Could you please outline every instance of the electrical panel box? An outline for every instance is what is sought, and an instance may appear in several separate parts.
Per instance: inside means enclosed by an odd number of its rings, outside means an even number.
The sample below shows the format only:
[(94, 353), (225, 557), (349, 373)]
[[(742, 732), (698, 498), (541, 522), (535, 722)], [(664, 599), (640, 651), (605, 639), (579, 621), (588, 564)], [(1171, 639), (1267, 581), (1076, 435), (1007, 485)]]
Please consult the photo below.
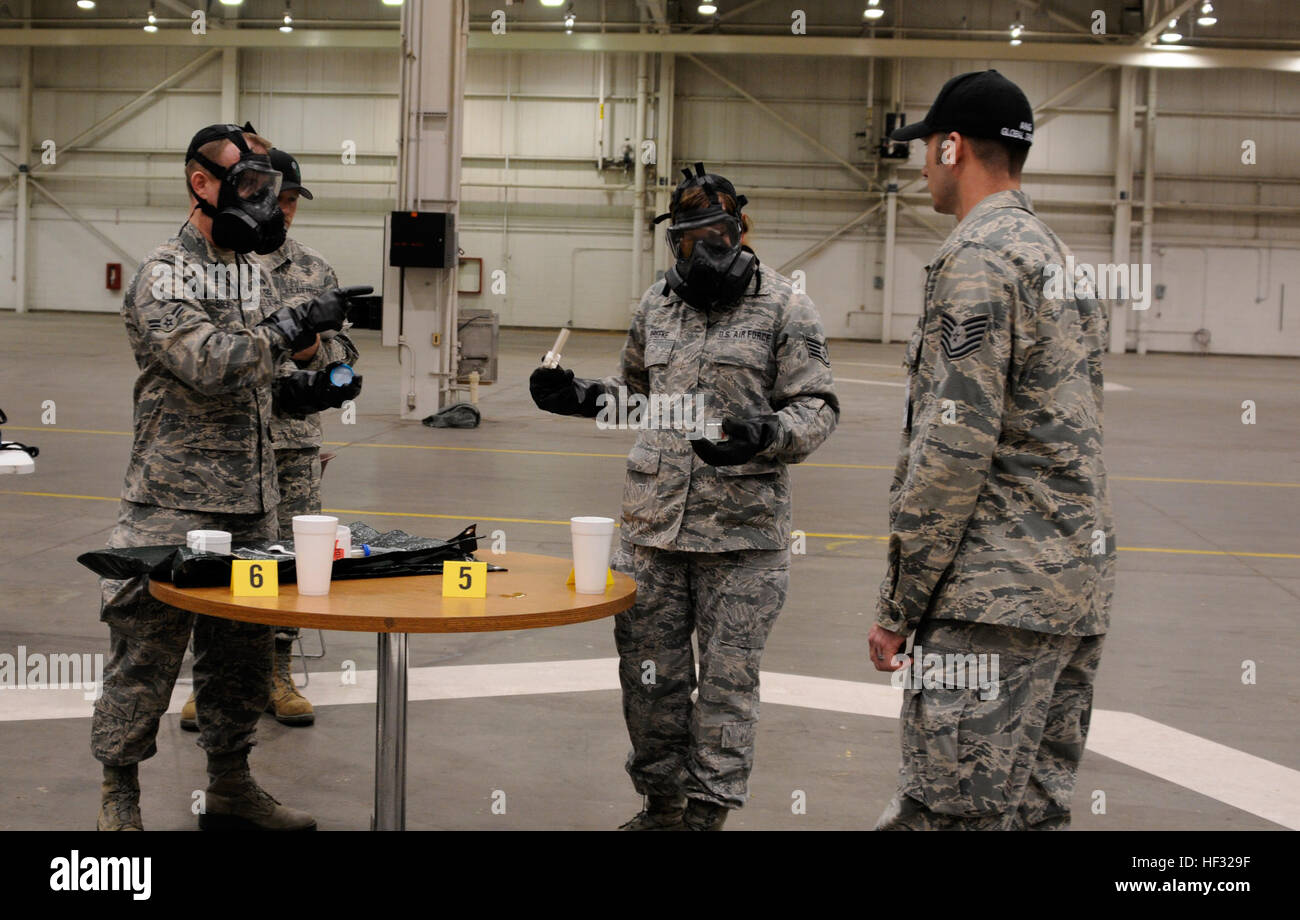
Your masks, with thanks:
[(394, 267), (435, 268), (449, 268), (458, 266), (458, 250), (456, 239), (454, 214), (445, 212), (394, 211), (391, 215), (389, 233), (389, 265)]
[(878, 148), (878, 156), (882, 159), (908, 160), (909, 156), (908, 142), (895, 142), (889, 137), (892, 132), (906, 125), (906, 116), (903, 112), (892, 113), (886, 113), (886, 121), (885, 134)]

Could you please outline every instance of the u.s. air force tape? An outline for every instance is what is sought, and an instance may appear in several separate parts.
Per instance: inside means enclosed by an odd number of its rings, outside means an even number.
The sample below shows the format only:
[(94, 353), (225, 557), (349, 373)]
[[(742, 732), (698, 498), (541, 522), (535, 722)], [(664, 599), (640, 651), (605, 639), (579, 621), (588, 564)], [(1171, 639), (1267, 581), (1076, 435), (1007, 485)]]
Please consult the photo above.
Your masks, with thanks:
[(945, 313), (941, 317), (941, 346), (947, 360), (957, 360), (978, 350), (991, 323), (991, 317), (987, 315), (974, 316), (958, 321)]
[(805, 336), (805, 343), (810, 356), (824, 364), (826, 367), (830, 367), (828, 348), (825, 340), (815, 338), (809, 336)]

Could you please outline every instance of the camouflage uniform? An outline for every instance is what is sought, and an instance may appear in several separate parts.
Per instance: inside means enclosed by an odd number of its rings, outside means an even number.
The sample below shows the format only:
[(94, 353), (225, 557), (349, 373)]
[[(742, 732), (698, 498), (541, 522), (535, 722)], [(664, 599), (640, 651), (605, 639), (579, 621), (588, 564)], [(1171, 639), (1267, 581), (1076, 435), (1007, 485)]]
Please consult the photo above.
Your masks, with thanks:
[(986, 701), (973, 689), (908, 687), (902, 711), (903, 757), (898, 795), (881, 818), (880, 827), (970, 827), (1067, 826), (1076, 771), (1087, 730), (1093, 683), (1112, 595), (1115, 546), (1102, 448), (1102, 362), (1108, 332), (1105, 308), (1094, 298), (1048, 299), (1043, 295), (1047, 265), (1065, 266), (1069, 250), (1033, 213), (1028, 195), (1016, 189), (987, 196), (953, 231), (928, 269), (925, 308), (905, 356), (910, 385), (899, 460), (890, 493), (890, 543), (876, 622), (887, 630), (915, 635), (924, 650), (1000, 655), (999, 691)]
[[(622, 374), (601, 380), (608, 393), (623, 384), (631, 394), (705, 394), (708, 418), (778, 414), (781, 431), (776, 441), (744, 465), (712, 467), (698, 457), (681, 429), (642, 429), (628, 459), (623, 502), (623, 542), (632, 551), (617, 563), (636, 577), (638, 602), (614, 620), (625, 716), (633, 748), (626, 764), (636, 789), (644, 795), (687, 796), (732, 808), (744, 805), (753, 760), (761, 653), (787, 591), (791, 518), (788, 464), (802, 461), (827, 438), (837, 423), (839, 411), (820, 319), (809, 297), (793, 290), (790, 279), (761, 267), (759, 288), (728, 309), (705, 315), (656, 283), (645, 293), (636, 311), (622, 355)], [(692, 704), (696, 681), (692, 631), (699, 643), (699, 695)]]
[[(319, 456), (323, 437), (319, 412), (301, 418), (274, 412), (271, 421), (272, 443), (275, 454), (280, 500), (277, 510), (280, 534), (288, 539), (292, 533), (292, 518), (296, 515), (321, 513), (321, 468)], [(306, 302), (338, 286), (335, 270), (315, 250), (289, 238), (280, 249), (262, 258), (276, 291), (274, 308)], [(354, 366), (360, 355), (347, 335), (341, 332), (327, 338), (322, 336), (320, 347), (309, 361), (298, 363), (286, 354), (276, 375), (284, 376), (300, 369), (319, 370), (339, 360)], [(295, 626), (277, 629), (277, 637), (295, 638), (299, 631)]]
[[(273, 288), (258, 264), (215, 248), (188, 222), (177, 236), (148, 255), (126, 289), (122, 314), (140, 373), (134, 388), (134, 437), (117, 525), (107, 544), (114, 547), (182, 543), (190, 529), (227, 529), (235, 540), (276, 538), (275, 509), (279, 499), (270, 435), (271, 381), (287, 346), (280, 331), (258, 325)], [(269, 700), (271, 627), (200, 616), (156, 602), (149, 594), (147, 576), (125, 580), (101, 579), (102, 619), (110, 628), (111, 656), (92, 721), (92, 753), (105, 764), (127, 766), (154, 755), (158, 722), (167, 705), (193, 625), (200, 747), (213, 754), (232, 754), (251, 746), (257, 719)], [(246, 265), (256, 283), (251, 301), (235, 285), (221, 290), (222, 278), (213, 271)]]

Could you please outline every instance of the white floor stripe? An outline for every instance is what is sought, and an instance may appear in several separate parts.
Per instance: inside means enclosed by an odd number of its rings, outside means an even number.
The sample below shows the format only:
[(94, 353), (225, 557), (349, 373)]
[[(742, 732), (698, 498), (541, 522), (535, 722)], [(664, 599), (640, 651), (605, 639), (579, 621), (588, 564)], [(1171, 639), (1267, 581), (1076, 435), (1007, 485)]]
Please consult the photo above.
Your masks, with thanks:
[(881, 386), (899, 388), (905, 388), (906, 384), (897, 382), (882, 381), (848, 378), (836, 376), (834, 380), (835, 383), (848, 383)]
[(1087, 741), (1087, 749), (1294, 830), (1300, 829), (1300, 772), (1135, 714), (1126, 712), (1094, 711)]
[[(1088, 750), (1289, 828), (1300, 831), (1300, 772), (1132, 713), (1094, 709), (1088, 741)], [(411, 668), (408, 678), (408, 699), (413, 702), (442, 699), (464, 699), (619, 689), (616, 658)], [(886, 718), (898, 718), (902, 692), (886, 685), (763, 671), (761, 696), (763, 703)], [(93, 704), (82, 690), (30, 690), (0, 689), (0, 722), (90, 717)], [(345, 672), (316, 672), (307, 693), (315, 706), (374, 704), (376, 671), (355, 671), (355, 683), (343, 683)], [(178, 713), (189, 693), (189, 685), (177, 685), (168, 712)]]

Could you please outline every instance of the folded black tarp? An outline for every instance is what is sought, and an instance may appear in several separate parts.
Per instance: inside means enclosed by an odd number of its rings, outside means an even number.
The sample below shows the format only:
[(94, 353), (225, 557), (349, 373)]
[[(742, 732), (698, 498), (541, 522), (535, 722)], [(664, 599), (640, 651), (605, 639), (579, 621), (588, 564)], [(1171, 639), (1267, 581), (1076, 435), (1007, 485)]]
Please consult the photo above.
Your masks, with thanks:
[[(293, 540), (233, 543), (231, 554), (197, 553), (183, 546), (170, 545), (104, 549), (81, 554), (76, 560), (101, 577), (123, 580), (145, 574), (156, 580), (170, 582), (179, 588), (218, 587), (231, 584), (231, 560), (239, 559), (276, 561), (279, 584), (296, 583), (296, 569), (293, 557), (271, 552), (269, 547), (278, 546), (293, 552)], [(367, 557), (334, 560), (331, 580), (441, 574), (443, 561), (471, 561), (477, 547), (476, 524), (470, 525), (448, 541), (413, 536), (397, 529), (382, 534), (362, 522), (349, 524), (353, 548), (360, 548), (363, 544), (390, 551)], [(505, 571), (501, 567), (489, 564), (488, 571)]]

